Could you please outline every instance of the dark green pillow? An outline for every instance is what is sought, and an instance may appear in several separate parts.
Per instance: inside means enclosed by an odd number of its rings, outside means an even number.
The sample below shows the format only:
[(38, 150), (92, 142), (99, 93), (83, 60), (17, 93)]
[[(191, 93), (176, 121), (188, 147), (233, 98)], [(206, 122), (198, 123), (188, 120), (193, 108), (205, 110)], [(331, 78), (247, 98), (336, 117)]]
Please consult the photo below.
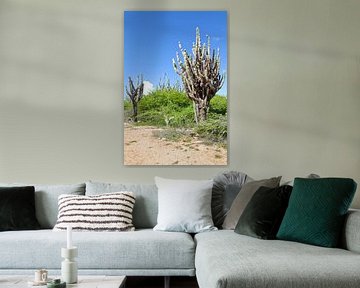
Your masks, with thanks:
[(325, 247), (336, 247), (338, 246), (344, 220), (346, 214), (354, 196), (356, 189), (356, 182), (348, 178), (323, 178), (313, 179), (295, 178), (293, 189), (285, 215), (277, 234), (277, 238), (283, 240), (295, 241)]
[(40, 228), (35, 212), (35, 190), (33, 186), (27, 186), (25, 187), (0, 187), (0, 231), (23, 230), (31, 230)]
[(275, 239), (278, 230), (286, 210), (292, 189), (292, 187), (287, 185), (275, 188), (260, 187), (252, 197), (242, 214), (236, 226), (235, 231), (236, 233), (262, 239)]

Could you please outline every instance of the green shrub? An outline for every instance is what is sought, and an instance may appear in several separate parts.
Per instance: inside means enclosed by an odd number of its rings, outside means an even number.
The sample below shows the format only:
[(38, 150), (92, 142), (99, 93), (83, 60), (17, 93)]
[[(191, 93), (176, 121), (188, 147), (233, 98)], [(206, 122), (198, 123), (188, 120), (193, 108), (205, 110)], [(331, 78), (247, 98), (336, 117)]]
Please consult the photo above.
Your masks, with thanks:
[(209, 110), (210, 112), (219, 114), (224, 115), (227, 113), (227, 97), (215, 95), (211, 100), (210, 103), (210, 108)]
[(139, 103), (139, 112), (144, 112), (150, 110), (157, 110), (163, 107), (167, 106), (172, 109), (176, 110), (180, 110), (185, 107), (193, 105), (184, 93), (173, 90), (156, 90), (151, 93), (143, 98)]
[[(160, 127), (166, 127), (174, 129), (181, 128), (185, 128), (195, 132), (200, 137), (209, 141), (222, 143), (226, 142), (227, 134), (227, 98), (225, 97), (216, 95), (211, 101), (207, 120), (196, 125), (194, 121), (194, 111), (192, 101), (187, 97), (185, 93), (174, 89), (158, 89), (143, 97), (138, 106), (138, 121), (137, 125), (150, 125)], [(124, 100), (124, 113), (125, 121), (131, 118), (132, 112), (132, 106), (130, 100)]]
[(201, 137), (209, 140), (215, 142), (222, 142), (226, 141), (227, 137), (227, 119), (226, 115), (212, 115), (212, 117), (209, 117), (207, 120), (200, 123), (196, 126), (195, 127), (195, 132)]
[(178, 127), (191, 125), (193, 121), (192, 103), (183, 92), (180, 92), (176, 90), (162, 89), (158, 89), (143, 98), (139, 103), (139, 110), (138, 117), (140, 124), (146, 125), (165, 126)]
[(172, 127), (190, 127), (194, 125), (194, 114), (192, 105), (187, 107), (178, 112), (173, 113), (170, 117), (173, 117), (169, 124)]
[(144, 125), (161, 126), (165, 126), (164, 120), (163, 116), (158, 112), (160, 111), (154, 111), (148, 110), (150, 111), (143, 112), (138, 114), (138, 121), (137, 125)]
[(131, 100), (125, 99), (124, 100), (124, 110), (132, 110), (132, 105), (130, 101)]

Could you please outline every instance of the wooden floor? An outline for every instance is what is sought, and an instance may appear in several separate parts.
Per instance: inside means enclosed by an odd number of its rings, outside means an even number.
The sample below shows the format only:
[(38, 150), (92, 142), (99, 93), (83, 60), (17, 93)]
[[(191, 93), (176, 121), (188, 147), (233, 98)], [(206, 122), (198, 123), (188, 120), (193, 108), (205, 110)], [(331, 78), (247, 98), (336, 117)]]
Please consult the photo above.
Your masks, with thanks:
[[(163, 288), (164, 286), (164, 277), (140, 277), (128, 276), (126, 282), (126, 288), (140, 287), (145, 288)], [(185, 277), (171, 277), (170, 280), (170, 287), (173, 288), (198, 288), (197, 282), (195, 277), (187, 277), (183, 276)]]

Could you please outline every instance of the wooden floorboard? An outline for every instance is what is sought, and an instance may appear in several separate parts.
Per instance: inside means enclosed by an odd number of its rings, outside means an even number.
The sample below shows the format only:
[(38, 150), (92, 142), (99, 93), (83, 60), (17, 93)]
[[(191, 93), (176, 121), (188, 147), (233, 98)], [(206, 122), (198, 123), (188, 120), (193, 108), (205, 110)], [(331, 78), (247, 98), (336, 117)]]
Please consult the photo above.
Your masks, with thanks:
[[(148, 288), (163, 288), (164, 286), (164, 277), (142, 277), (128, 276), (126, 282), (126, 288), (133, 288), (137, 287)], [(195, 277), (188, 277), (184, 276), (182, 277), (174, 276), (170, 278), (170, 287), (173, 288), (198, 288), (197, 282)]]

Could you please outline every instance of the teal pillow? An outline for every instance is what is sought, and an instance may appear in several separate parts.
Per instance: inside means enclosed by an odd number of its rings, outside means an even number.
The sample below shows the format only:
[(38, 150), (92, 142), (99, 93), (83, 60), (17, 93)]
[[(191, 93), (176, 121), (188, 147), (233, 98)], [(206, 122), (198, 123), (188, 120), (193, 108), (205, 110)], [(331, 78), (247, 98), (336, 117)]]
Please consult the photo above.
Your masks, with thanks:
[(339, 242), (345, 215), (349, 208), (356, 190), (356, 182), (348, 178), (323, 178), (313, 179), (295, 178), (293, 189), (286, 212), (277, 234), (277, 239), (284, 240), (295, 241), (325, 247), (337, 247)]

